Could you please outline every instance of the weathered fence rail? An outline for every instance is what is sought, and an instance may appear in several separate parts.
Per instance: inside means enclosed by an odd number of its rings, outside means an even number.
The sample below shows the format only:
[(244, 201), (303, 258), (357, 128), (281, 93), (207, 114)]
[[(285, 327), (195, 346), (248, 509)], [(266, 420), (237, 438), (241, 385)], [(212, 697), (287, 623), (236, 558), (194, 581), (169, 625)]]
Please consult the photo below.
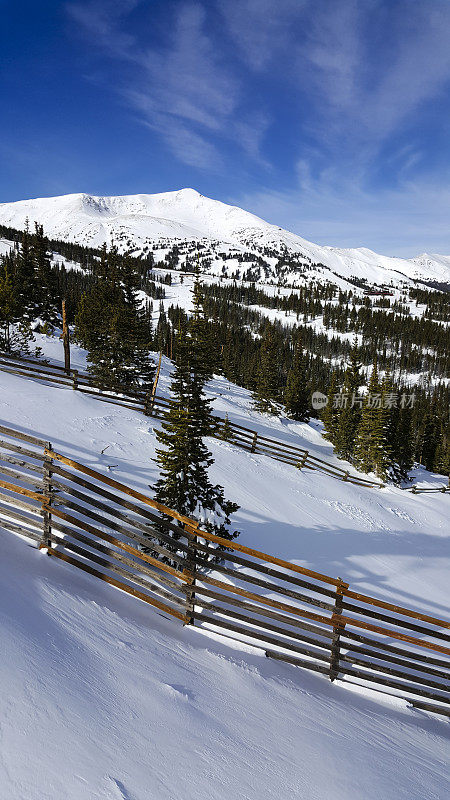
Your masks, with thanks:
[[(0, 370), (25, 377), (38, 379), (52, 385), (71, 387), (79, 392), (86, 393), (102, 401), (139, 411), (163, 419), (171, 404), (171, 400), (152, 393), (136, 392), (131, 394), (106, 391), (92, 385), (89, 376), (76, 370), (71, 370), (69, 375), (62, 366), (47, 365), (34, 361), (0, 354)], [(320, 471), (342, 481), (369, 488), (381, 488), (383, 484), (373, 480), (363, 478), (315, 456), (307, 450), (260, 434), (254, 430), (228, 421), (229, 441), (234, 445), (249, 452), (264, 455), (297, 468)], [(215, 426), (211, 432), (212, 436), (223, 438), (224, 419), (214, 417)]]
[(450, 485), (445, 486), (426, 488), (417, 487), (413, 486), (411, 490), (412, 494), (429, 493), (445, 493), (450, 492)]
[(201, 530), (199, 524), (118, 481), (55, 450), (49, 441), (0, 425), (0, 528), (31, 539), (52, 558), (62, 561), (133, 596), (182, 623), (200, 625), (263, 649), (269, 658), (283, 660), (335, 680), (350, 681), (400, 696), (415, 706), (450, 716), (450, 622), (355, 591), (341, 577), (335, 578)]

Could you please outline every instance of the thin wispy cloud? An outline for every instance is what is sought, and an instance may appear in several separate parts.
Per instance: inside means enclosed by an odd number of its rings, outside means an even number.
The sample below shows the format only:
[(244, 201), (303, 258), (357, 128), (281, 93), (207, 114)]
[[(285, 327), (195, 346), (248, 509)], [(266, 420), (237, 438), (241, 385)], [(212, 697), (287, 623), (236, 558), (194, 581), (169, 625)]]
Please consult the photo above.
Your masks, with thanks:
[[(448, 110), (450, 79), (450, 4), (428, 0), (417, 4), (404, 0), (367, 0), (363, 4), (357, 0), (308, 0), (296, 3), (282, 2), (280, 15), (257, 13), (261, 4), (253, 0), (222, 4), (230, 32), (255, 73), (278, 74), (291, 94), (298, 140), (297, 159), (293, 156), (290, 185), (260, 189), (231, 197), (253, 211), (319, 241), (345, 246), (368, 243), (387, 252), (405, 252), (404, 240), (409, 242), (409, 255), (422, 246), (450, 250), (447, 223), (449, 172), (430, 158), (427, 113), (441, 101)], [(241, 25), (246, 14), (251, 24)]]
[(132, 57), (132, 53), (135, 42), (135, 37), (123, 31), (120, 26), (121, 19), (131, 12), (140, 4), (141, 0), (91, 0), (91, 2), (75, 3), (67, 3), (66, 9), (72, 20), (90, 34), (95, 37), (96, 45), (107, 50), (113, 49), (116, 56), (128, 59)]
[(123, 7), (118, 3), (109, 4), (103, 0), (97, 0), (86, 8), (79, 4), (68, 6), (69, 12), (89, 37), (100, 42), (111, 58), (124, 60), (135, 64), (136, 70), (117, 87), (117, 91), (128, 104), (140, 113), (145, 124), (162, 135), (176, 157), (189, 165), (212, 169), (222, 165), (220, 150), (211, 138), (211, 133), (223, 138), (236, 140), (247, 155), (262, 163), (259, 149), (261, 139), (267, 126), (266, 118), (259, 113), (251, 124), (245, 110), (238, 108), (241, 99), (240, 83), (206, 31), (206, 10), (200, 3), (179, 3), (174, 10), (172, 24), (161, 42), (150, 46), (135, 36), (123, 32), (123, 20), (139, 4), (138, 0), (129, 0)]
[(450, 170), (446, 174), (444, 182), (406, 180), (394, 189), (386, 188), (374, 193), (368, 191), (351, 177), (346, 179), (331, 170), (317, 179), (312, 177), (305, 164), (298, 164), (298, 187), (288, 191), (280, 191), (269, 189), (244, 194), (230, 199), (263, 218), (283, 226), (307, 239), (320, 244), (345, 248), (366, 247), (386, 255), (412, 257), (422, 252), (450, 254), (450, 240), (448, 234), (448, 209), (450, 205)]
[[(141, 0), (77, 0), (66, 8), (79, 33), (108, 59), (113, 68), (105, 71), (107, 85), (153, 137), (157, 135), (177, 162), (218, 177), (223, 184), (238, 168), (253, 182), (249, 191), (241, 190), (240, 199), (283, 224), (298, 227), (295, 209), (302, 208), (301, 220), (323, 241), (324, 236), (338, 242), (359, 241), (371, 226), (363, 224), (360, 207), (376, 214), (378, 208), (392, 208), (392, 217), (411, 235), (407, 212), (417, 218), (421, 194), (415, 187), (427, 185), (426, 196), (439, 215), (439, 196), (446, 198), (443, 167), (448, 146), (434, 149), (431, 143), (437, 134), (429, 120), (432, 113), (443, 122), (437, 106), (442, 101), (449, 110), (450, 66), (450, 3), (433, 0), (277, 0), (180, 0), (149, 4)], [(225, 195), (239, 201), (228, 181)], [(380, 211), (385, 225), (389, 226), (389, 216)], [(92, 58), (92, 73), (98, 64)]]
[(239, 56), (252, 70), (259, 71), (272, 66), (275, 58), (295, 46), (295, 35), (291, 25), (301, 17), (302, 9), (308, 5), (308, 0), (255, 0), (218, 0), (218, 8), (223, 17), (229, 33), (239, 49)]
[[(448, 45), (450, 28), (450, 4), (426, 0), (420, 3), (412, 3), (408, 0), (394, 0), (387, 5), (383, 0), (341, 0), (334, 2), (327, 0), (282, 0), (276, 6), (268, 0), (233, 0), (221, 4), (222, 12), (241, 54), (256, 71), (278, 72), (284, 84), (291, 88), (293, 104), (315, 135), (328, 143), (333, 136), (342, 135), (361, 146), (383, 141), (425, 103), (447, 89), (450, 81), (450, 49)], [(386, 22), (390, 25), (390, 38), (386, 39)]]

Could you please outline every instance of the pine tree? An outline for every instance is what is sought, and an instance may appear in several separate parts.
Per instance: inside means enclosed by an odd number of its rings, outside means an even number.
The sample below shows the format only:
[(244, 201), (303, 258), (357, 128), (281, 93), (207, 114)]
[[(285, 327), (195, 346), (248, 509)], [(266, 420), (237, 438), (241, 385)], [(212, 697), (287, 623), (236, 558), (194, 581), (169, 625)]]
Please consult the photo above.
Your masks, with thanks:
[(377, 466), (380, 462), (380, 450), (384, 442), (383, 427), (383, 417), (380, 413), (380, 409), (377, 405), (377, 396), (381, 400), (381, 388), (378, 375), (377, 363), (375, 360), (368, 386), (368, 392), (364, 399), (360, 422), (357, 429), (354, 450), (354, 464), (364, 472), (376, 471)]
[(35, 269), (35, 263), (32, 245), (32, 235), (29, 229), (29, 223), (27, 218), (20, 245), (17, 250), (12, 254), (14, 261), (14, 282), (16, 289), (16, 294), (22, 315), (26, 315), (30, 319), (35, 316), (38, 303), (38, 290)]
[(433, 467), (433, 471), (450, 477), (450, 428), (448, 424), (446, 425), (442, 422), (440, 427), (439, 436), (434, 458)]
[(137, 294), (139, 287), (139, 275), (134, 262), (129, 253), (121, 257), (119, 255), (116, 248), (112, 248), (112, 252), (113, 264), (110, 270), (113, 276), (113, 282), (120, 284), (123, 292), (125, 304), (136, 311), (138, 310)]
[(100, 257), (98, 261), (96, 259), (92, 264), (92, 268), (93, 274), (101, 280), (108, 280), (112, 281), (112, 276), (110, 272), (108, 257), (108, 252), (106, 242), (104, 242), (100, 250)]
[(431, 471), (433, 468), (440, 435), (440, 424), (435, 402), (428, 406), (419, 431), (420, 445), (420, 454), (419, 459), (421, 464)]
[(273, 401), (278, 400), (279, 386), (279, 371), (278, 362), (279, 356), (277, 344), (272, 326), (269, 324), (266, 328), (265, 333), (261, 341), (259, 361), (256, 380), (256, 387), (253, 395), (255, 408), (263, 413), (276, 413), (276, 408)]
[[(162, 447), (157, 449), (156, 461), (162, 474), (155, 487), (155, 499), (161, 503), (199, 521), (205, 530), (230, 540), (239, 534), (228, 529), (230, 515), (238, 509), (238, 504), (225, 500), (223, 488), (210, 482), (207, 472), (214, 460), (203, 438), (212, 432), (213, 423), (210, 410), (210, 402), (204, 395), (205, 376), (202, 359), (205, 343), (201, 338), (201, 328), (194, 328), (189, 337), (181, 327), (177, 337), (175, 368), (171, 385), (172, 403), (161, 430), (157, 432), (157, 438)], [(180, 538), (175, 534), (174, 539)]]
[(107, 277), (99, 280), (81, 299), (75, 321), (75, 334), (77, 339), (88, 352), (88, 370), (97, 384), (103, 388), (125, 391), (147, 390), (154, 378), (154, 365), (149, 356), (152, 339), (151, 319), (147, 309), (141, 307), (137, 297), (136, 279), (133, 273), (134, 267), (127, 257), (122, 261), (114, 248), (111, 255), (111, 269), (107, 271), (105, 263), (101, 269)]
[(338, 414), (335, 404), (335, 396), (337, 392), (337, 385), (336, 374), (334, 371), (331, 376), (330, 383), (328, 388), (327, 403), (321, 416), (322, 421), (324, 426), (323, 431), (323, 436), (333, 443), (335, 439)]
[(284, 394), (284, 400), (287, 413), (295, 420), (304, 422), (308, 420), (310, 416), (310, 403), (308, 381), (306, 363), (300, 339), (298, 339), (295, 345), (293, 363), (291, 368), (288, 373), (286, 386)]
[(388, 436), (395, 464), (395, 480), (402, 481), (407, 479), (409, 470), (413, 467), (414, 455), (412, 425), (412, 414), (411, 409), (397, 406), (393, 409), (391, 419), (390, 430)]
[(394, 421), (394, 414), (390, 404), (389, 399), (393, 394), (393, 386), (390, 374), (387, 372), (380, 385), (380, 404), (377, 410), (375, 428), (375, 440), (373, 444), (373, 450), (374, 470), (377, 475), (384, 480), (389, 477), (394, 480), (398, 480), (401, 476), (395, 457), (394, 448), (394, 443), (392, 437)]
[(223, 424), (218, 426), (216, 435), (220, 439), (224, 441), (233, 441), (233, 431), (229, 419), (228, 414), (226, 414)]
[(31, 254), (34, 265), (34, 285), (36, 288), (36, 302), (35, 314), (39, 315), (46, 324), (55, 322), (57, 316), (56, 305), (56, 283), (51, 267), (51, 262), (48, 250), (48, 243), (43, 231), (43, 226), (35, 222), (35, 231), (31, 238)]
[[(34, 337), (30, 323), (27, 318), (22, 318), (14, 328), (11, 337), (11, 350), (22, 355), (31, 355), (31, 346), (34, 341)], [(33, 355), (38, 356), (39, 358), (40, 348), (35, 348)]]
[(14, 284), (7, 265), (4, 264), (0, 274), (0, 323), (3, 328), (2, 346), (8, 353), (11, 349), (11, 324), (20, 318), (20, 304), (18, 303), (16, 294), (14, 290)]
[(189, 330), (192, 341), (192, 355), (195, 359), (195, 363), (192, 368), (197, 376), (205, 383), (213, 377), (212, 366), (215, 360), (212, 353), (213, 345), (211, 334), (204, 309), (204, 299), (200, 277), (198, 262), (197, 260), (193, 290), (192, 295), (193, 309), (192, 318), (189, 326)]
[(163, 354), (168, 353), (168, 343), (170, 335), (170, 326), (165, 311), (163, 302), (161, 300), (159, 308), (159, 315), (156, 330), (156, 334), (155, 338), (156, 342), (156, 349), (162, 352)]
[(358, 390), (361, 384), (361, 379), (360, 372), (361, 366), (358, 356), (358, 347), (356, 338), (355, 337), (350, 354), (350, 362), (346, 370), (343, 386), (340, 395), (341, 402), (337, 417), (336, 432), (333, 442), (335, 446), (336, 454), (340, 457), (348, 460), (352, 459), (353, 451), (355, 443), (356, 432), (359, 424), (361, 415), (360, 408), (360, 399), (358, 395)]

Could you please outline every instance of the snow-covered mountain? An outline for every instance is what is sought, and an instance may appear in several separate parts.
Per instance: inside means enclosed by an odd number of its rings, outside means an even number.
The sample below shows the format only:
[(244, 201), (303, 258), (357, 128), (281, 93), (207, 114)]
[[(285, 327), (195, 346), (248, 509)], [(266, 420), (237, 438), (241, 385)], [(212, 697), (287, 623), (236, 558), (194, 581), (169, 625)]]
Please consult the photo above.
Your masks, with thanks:
[(199, 241), (203, 244), (202, 257), (207, 261), (206, 268), (212, 273), (242, 276), (248, 268), (256, 271), (256, 276), (263, 280), (284, 279), (286, 283), (294, 282), (307, 272), (309, 280), (316, 276), (336, 282), (336, 277), (365, 279), (370, 284), (392, 283), (396, 285), (413, 280), (450, 282), (450, 256), (424, 254), (412, 259), (406, 259), (383, 256), (365, 248), (345, 249), (317, 245), (241, 209), (203, 196), (193, 189), (188, 188), (177, 191), (155, 194), (101, 197), (84, 194), (75, 194), (0, 204), (0, 224), (22, 229), (28, 219), (31, 225), (36, 221), (42, 223), (48, 236), (95, 247), (115, 241), (121, 249), (141, 253), (151, 250), (162, 257), (175, 244), (180, 245), (181, 267), (185, 258), (194, 252)]

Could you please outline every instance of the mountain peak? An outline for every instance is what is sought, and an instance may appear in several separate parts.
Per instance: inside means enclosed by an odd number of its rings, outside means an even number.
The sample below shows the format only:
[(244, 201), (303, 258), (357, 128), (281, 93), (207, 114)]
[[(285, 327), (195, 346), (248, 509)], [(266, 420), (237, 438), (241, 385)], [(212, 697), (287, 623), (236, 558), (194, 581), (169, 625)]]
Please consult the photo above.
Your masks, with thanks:
[(202, 195), (191, 186), (167, 192), (116, 196), (99, 196), (83, 193), (0, 204), (0, 223), (22, 230), (27, 219), (32, 227), (35, 221), (43, 224), (45, 233), (50, 237), (96, 247), (113, 242), (137, 253), (153, 245), (156, 251), (184, 242), (211, 240), (208, 252), (204, 251), (210, 263), (210, 270), (220, 274), (236, 274), (249, 268), (255, 269), (261, 280), (277, 278), (276, 264), (289, 256), (291, 264), (282, 271), (287, 282), (296, 282), (306, 265), (322, 265), (329, 270), (328, 279), (336, 284), (336, 277), (364, 280), (369, 283), (399, 283), (418, 280), (450, 282), (450, 256), (423, 254), (413, 259), (392, 258), (378, 254), (365, 247), (347, 249), (317, 245), (266, 221), (245, 210)]

